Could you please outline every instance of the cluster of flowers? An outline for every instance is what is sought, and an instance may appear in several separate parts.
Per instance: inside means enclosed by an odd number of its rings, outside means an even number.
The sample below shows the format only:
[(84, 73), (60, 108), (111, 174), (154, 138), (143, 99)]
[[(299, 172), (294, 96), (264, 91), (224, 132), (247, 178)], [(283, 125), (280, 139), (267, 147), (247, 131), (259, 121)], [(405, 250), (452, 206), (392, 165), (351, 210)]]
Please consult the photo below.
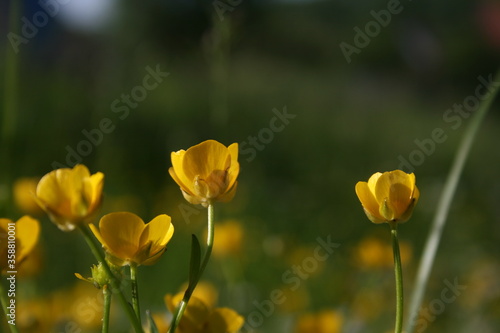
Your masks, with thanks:
[[(34, 199), (58, 228), (65, 232), (79, 229), (99, 263), (91, 268), (92, 276), (87, 278), (77, 273), (77, 278), (90, 282), (98, 288), (102, 289), (105, 299), (103, 319), (103, 333), (108, 331), (109, 304), (113, 295), (118, 299), (136, 332), (143, 332), (136, 277), (138, 266), (155, 264), (164, 252), (174, 233), (174, 228), (169, 215), (161, 214), (146, 223), (138, 216), (130, 212), (114, 212), (101, 217), (97, 227), (93, 222), (101, 205), (104, 180), (104, 173), (91, 174), (85, 165), (77, 165), (72, 168), (57, 169), (42, 177), (36, 188)], [(162, 328), (149, 316), (147, 330), (154, 332), (230, 333), (239, 331), (244, 323), (244, 318), (230, 308), (214, 308), (193, 294), (207, 264), (212, 250), (214, 235), (213, 206), (215, 202), (229, 202), (236, 193), (239, 170), (237, 142), (227, 147), (215, 140), (207, 140), (186, 150), (171, 153), (172, 166), (169, 170), (170, 175), (179, 186), (183, 196), (189, 203), (207, 208), (208, 216), (208, 228), (206, 248), (203, 257), (197, 237), (193, 236), (189, 281), (185, 292), (172, 296), (168, 295), (165, 299), (168, 308), (172, 314), (170, 328)], [(399, 170), (375, 174), (366, 182), (358, 182), (354, 188), (367, 216), (374, 223), (387, 222), (394, 230), (397, 224), (408, 220), (419, 197), (419, 191), (415, 184), (415, 176)], [(16, 222), (16, 261), (19, 266), (35, 247), (40, 233), (40, 223), (29, 216), (24, 216)], [(0, 218), (0, 268), (3, 273), (7, 271), (7, 242), (8, 224), (14, 222)], [(132, 291), (131, 308), (119, 286), (123, 267), (128, 267)], [(304, 321), (301, 326), (309, 325)], [(104, 257), (100, 248), (104, 249)]]

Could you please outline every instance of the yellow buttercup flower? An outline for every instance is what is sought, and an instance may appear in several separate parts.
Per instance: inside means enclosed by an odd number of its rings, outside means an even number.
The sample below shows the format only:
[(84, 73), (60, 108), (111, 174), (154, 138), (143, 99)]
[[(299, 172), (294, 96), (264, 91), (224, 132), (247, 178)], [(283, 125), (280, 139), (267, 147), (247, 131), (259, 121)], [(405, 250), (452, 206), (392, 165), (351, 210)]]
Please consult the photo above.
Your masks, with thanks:
[(78, 225), (84, 223), (89, 223), (90, 219), (100, 206), (102, 199), (102, 192), (104, 176), (100, 171), (91, 176), (87, 167), (83, 165), (76, 165), (73, 169), (65, 168), (57, 169), (45, 175), (40, 181), (36, 189), (36, 200), (42, 209), (46, 211), (53, 222), (63, 231), (71, 231)]
[(40, 225), (38, 220), (26, 215), (21, 218), (16, 222), (3, 218), (0, 219), (0, 273), (9, 270), (17, 270), (19, 266), (33, 250), (38, 241), (40, 230)]
[[(177, 328), (176, 333), (234, 333), (238, 332), (244, 323), (244, 318), (230, 308), (217, 308), (213, 309), (208, 306), (200, 299), (192, 295), (182, 318)], [(175, 296), (167, 295), (165, 297), (165, 302), (169, 310), (174, 314), (177, 304), (183, 299), (183, 293), (179, 293)]]
[(415, 184), (415, 177), (414, 173), (408, 174), (400, 170), (386, 172), (382, 173), (378, 172), (371, 176), (368, 182), (358, 182), (355, 187), (356, 194), (361, 202), (367, 216), (372, 222), (377, 223), (389, 222), (393, 223), (398, 222), (402, 223), (408, 220), (411, 216), (413, 209), (419, 198), (419, 191)]
[(130, 265), (132, 263), (139, 265), (151, 265), (157, 262), (166, 249), (166, 245), (170, 240), (174, 232), (174, 228), (171, 222), (170, 216), (163, 214), (156, 217), (146, 225), (143, 220), (135, 214), (127, 212), (117, 212), (108, 214), (102, 217), (99, 223), (99, 229), (92, 224), (90, 226), (91, 230), (103, 246), (108, 255), (108, 259), (114, 264), (118, 266)]
[(242, 225), (238, 221), (234, 220), (229, 220), (217, 224), (217, 230), (216, 239), (213, 246), (212, 255), (215, 257), (238, 256), (241, 252), (244, 238), (245, 231)]
[(180, 187), (184, 197), (187, 201), (193, 204), (200, 204), (206, 207), (211, 203), (218, 201), (225, 202), (229, 201), (234, 197), (237, 186), (237, 178), (239, 173), (238, 152), (238, 144), (234, 143), (227, 147), (220, 143), (214, 140), (208, 140), (190, 148), (186, 151), (182, 150), (171, 153), (172, 166), (169, 170), (170, 175)]

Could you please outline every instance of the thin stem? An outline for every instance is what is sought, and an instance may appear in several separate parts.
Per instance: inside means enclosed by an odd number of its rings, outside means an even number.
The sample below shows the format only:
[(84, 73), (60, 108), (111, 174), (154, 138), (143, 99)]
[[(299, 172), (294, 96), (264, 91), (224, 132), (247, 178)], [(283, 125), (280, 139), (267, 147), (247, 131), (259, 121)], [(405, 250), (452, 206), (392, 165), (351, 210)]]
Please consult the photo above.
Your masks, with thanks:
[(405, 332), (410, 333), (414, 331), (418, 316), (418, 311), (421, 305), (427, 285), (431, 270), (444, 228), (455, 192), (468, 155), (475, 137), (482, 122), (493, 101), (499, 90), (500, 70), (498, 70), (492, 82), (491, 87), (485, 87), (490, 93), (480, 106), (478, 110), (473, 116), (470, 123), (458, 148), (444, 187), (438, 202), (437, 207), (421, 260), (419, 266), (415, 286), (412, 293), (409, 308), (406, 319)]
[[(7, 293), (6, 293), (3, 285), (3, 281), (0, 281), (0, 301), (2, 305), (2, 309), (5, 314), (5, 316), (9, 313), (8, 306), (9, 302), (7, 298)], [(10, 329), (11, 333), (19, 333), (19, 332), (16, 325), (8, 324), (8, 325)]]
[(132, 290), (132, 305), (139, 322), (141, 322), (141, 316), (139, 302), (139, 296), (137, 280), (137, 264), (131, 262), (130, 267), (131, 286)]
[(170, 333), (174, 333), (181, 320), (190, 298), (196, 287), (207, 265), (212, 252), (214, 236), (214, 211), (213, 204), (209, 204), (207, 212), (208, 216), (207, 247), (202, 261), (200, 267), (199, 273), (195, 279), (193, 284), (189, 286), (185, 292), (182, 300), (178, 306), (172, 320), (172, 323), (168, 332)]
[(397, 231), (397, 223), (390, 223), (394, 258), (395, 281), (396, 283), (396, 312), (395, 329), (395, 333), (402, 333), (403, 313), (403, 304), (404, 300), (403, 289), (403, 279), (401, 261), (399, 245)]
[(84, 238), (96, 259), (97, 261), (101, 263), (105, 270), (107, 275), (108, 275), (112, 290), (111, 291), (112, 293), (117, 295), (119, 302), (133, 326), (134, 330), (138, 333), (142, 333), (143, 331), (141, 325), (132, 308), (127, 301), (124, 296), (120, 288), (119, 283), (115, 276), (112, 272), (99, 249), (94, 239), (91, 234), (91, 232), (87, 225), (80, 225), (79, 228)]
[(110, 312), (111, 298), (112, 294), (109, 290), (108, 286), (106, 285), (104, 286), (103, 287), (103, 295), (104, 297), (103, 314), (102, 333), (108, 333), (109, 327), (109, 318)]

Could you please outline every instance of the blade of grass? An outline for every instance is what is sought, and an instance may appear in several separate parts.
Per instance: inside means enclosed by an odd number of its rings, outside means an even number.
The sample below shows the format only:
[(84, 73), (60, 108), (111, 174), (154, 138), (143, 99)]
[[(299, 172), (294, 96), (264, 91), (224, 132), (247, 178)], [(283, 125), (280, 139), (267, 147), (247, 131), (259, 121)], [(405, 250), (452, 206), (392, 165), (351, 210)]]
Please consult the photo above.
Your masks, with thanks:
[(491, 91), (487, 99), (483, 101), (478, 110), (473, 116), (460, 143), (438, 203), (436, 211), (431, 228), (418, 269), (417, 277), (414, 289), (410, 299), (409, 311), (407, 313), (405, 323), (405, 333), (413, 333), (418, 316), (418, 311), (421, 305), (435, 257), (450, 208), (461, 175), (475, 137), (484, 118), (498, 92), (500, 84), (494, 84), (500, 81), (500, 68), (496, 74), (491, 87), (485, 87)]

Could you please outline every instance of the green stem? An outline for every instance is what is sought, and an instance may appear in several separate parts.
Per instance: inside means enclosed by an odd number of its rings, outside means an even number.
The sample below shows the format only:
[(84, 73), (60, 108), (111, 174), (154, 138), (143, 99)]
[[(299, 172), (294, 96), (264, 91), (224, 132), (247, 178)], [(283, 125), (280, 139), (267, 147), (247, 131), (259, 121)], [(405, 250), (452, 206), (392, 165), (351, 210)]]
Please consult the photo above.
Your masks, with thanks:
[(92, 236), (89, 227), (86, 225), (80, 225), (79, 228), (84, 238), (96, 259), (97, 261), (101, 263), (105, 270), (107, 275), (108, 275), (112, 290), (110, 291), (117, 296), (120, 304), (125, 312), (131, 323), (136, 333), (143, 333), (142, 327), (132, 308), (127, 301), (124, 296), (120, 288), (119, 283), (103, 256), (99, 250), (98, 245)]
[(397, 222), (393, 223), (390, 223), (394, 258), (395, 281), (396, 283), (396, 312), (395, 329), (395, 333), (402, 333), (403, 313), (403, 305), (404, 301), (403, 288), (403, 279), (401, 261), (399, 245), (397, 231)]
[[(0, 301), (2, 305), (2, 309), (5, 315), (6, 316), (9, 312), (7, 308), (9, 303), (8, 299), (7, 298), (7, 293), (6, 293), (4, 288), (3, 281), (0, 281)], [(11, 332), (14, 333), (19, 333), (19, 330), (18, 330), (16, 325), (8, 324), (9, 327)]]
[(141, 316), (139, 302), (139, 297), (137, 279), (137, 264), (131, 262), (130, 267), (131, 286), (132, 290), (132, 305), (139, 322), (141, 322)]
[(104, 303), (103, 308), (103, 316), (102, 333), (108, 333), (109, 327), (109, 318), (110, 312), (111, 298), (112, 294), (109, 290), (108, 286), (106, 284), (103, 288)]
[(172, 323), (168, 332), (170, 333), (174, 333), (181, 320), (190, 298), (196, 287), (207, 265), (210, 258), (213, 246), (214, 234), (214, 211), (213, 204), (209, 204), (207, 212), (208, 216), (207, 247), (202, 261), (200, 267), (199, 273), (196, 277), (193, 284), (189, 286), (185, 292), (182, 300), (178, 306), (172, 320)]
[(422, 302), (434, 260), (446, 222), (453, 198), (457, 188), (459, 180), (476, 134), (485, 116), (497, 94), (499, 89), (500, 73), (500, 68), (496, 74), (492, 82), (491, 87), (485, 87), (490, 93), (473, 116), (470, 123), (458, 148), (453, 162), (442, 192), (438, 202), (431, 229), (428, 236), (420, 262), (414, 289), (410, 299), (409, 310), (407, 313), (405, 329), (405, 333), (413, 333), (418, 319), (418, 312)]

